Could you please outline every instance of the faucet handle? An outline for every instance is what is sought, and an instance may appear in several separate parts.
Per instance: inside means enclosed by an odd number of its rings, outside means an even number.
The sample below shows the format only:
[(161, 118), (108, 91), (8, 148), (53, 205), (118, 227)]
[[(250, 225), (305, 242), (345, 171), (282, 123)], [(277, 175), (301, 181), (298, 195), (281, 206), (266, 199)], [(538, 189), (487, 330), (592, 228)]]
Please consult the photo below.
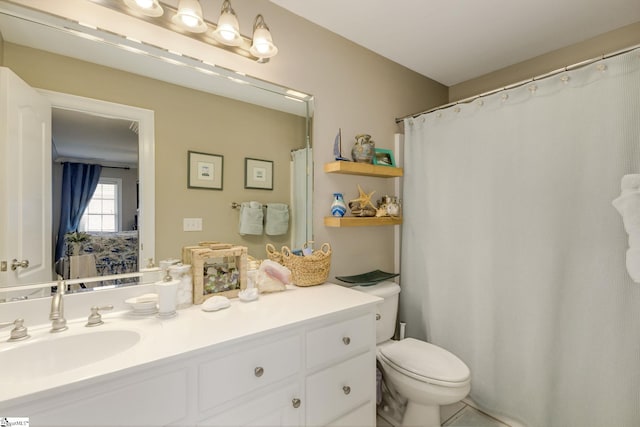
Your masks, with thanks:
[(0, 328), (11, 326), (13, 325), (15, 327), (11, 330), (10, 337), (7, 341), (11, 342), (25, 339), (29, 338), (27, 329), (24, 325), (24, 319), (19, 318), (14, 321), (0, 324)]
[(103, 323), (100, 312), (98, 311), (111, 310), (115, 307), (112, 305), (107, 305), (102, 307), (96, 306), (92, 306), (90, 316), (89, 314), (88, 320), (85, 326), (88, 327), (92, 327), (102, 325)]

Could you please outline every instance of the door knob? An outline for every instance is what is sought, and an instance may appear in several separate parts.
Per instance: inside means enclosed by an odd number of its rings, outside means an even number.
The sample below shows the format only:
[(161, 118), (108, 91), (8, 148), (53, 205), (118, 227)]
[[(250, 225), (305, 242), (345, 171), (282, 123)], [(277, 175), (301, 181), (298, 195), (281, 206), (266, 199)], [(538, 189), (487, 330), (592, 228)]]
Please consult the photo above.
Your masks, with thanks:
[(17, 261), (17, 259), (13, 259), (11, 265), (11, 270), (14, 271), (18, 268), (25, 268), (29, 267), (29, 260)]
[(351, 391), (351, 388), (348, 386), (343, 386), (343, 391), (345, 395), (349, 395)]
[(344, 345), (349, 345), (351, 341), (350, 338), (351, 337), (343, 337), (343, 341)]
[(301, 400), (299, 398), (296, 398), (292, 399), (292, 406), (295, 408), (299, 408), (301, 404)]
[(264, 371), (265, 370), (261, 367), (257, 367), (254, 369), (254, 373), (256, 377), (261, 377), (263, 375)]

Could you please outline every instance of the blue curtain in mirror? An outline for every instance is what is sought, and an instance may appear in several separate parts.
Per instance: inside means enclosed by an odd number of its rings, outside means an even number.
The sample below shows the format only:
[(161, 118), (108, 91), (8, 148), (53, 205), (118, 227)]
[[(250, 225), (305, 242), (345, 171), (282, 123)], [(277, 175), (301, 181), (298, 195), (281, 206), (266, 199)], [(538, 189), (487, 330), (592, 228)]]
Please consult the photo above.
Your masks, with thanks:
[(64, 162), (63, 165), (63, 174), (61, 198), (61, 206), (60, 225), (56, 242), (55, 257), (56, 262), (64, 256), (65, 234), (72, 232), (77, 231), (82, 216), (90, 201), (99, 181), (102, 165)]

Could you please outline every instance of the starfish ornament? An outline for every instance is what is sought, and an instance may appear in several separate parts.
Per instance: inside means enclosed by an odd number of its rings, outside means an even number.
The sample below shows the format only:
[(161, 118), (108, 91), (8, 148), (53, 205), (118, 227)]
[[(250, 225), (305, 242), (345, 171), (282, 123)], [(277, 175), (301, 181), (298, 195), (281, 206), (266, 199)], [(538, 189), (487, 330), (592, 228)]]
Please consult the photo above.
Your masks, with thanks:
[(358, 202), (361, 209), (363, 209), (368, 206), (370, 206), (374, 209), (376, 209), (376, 207), (372, 204), (371, 199), (372, 195), (376, 192), (372, 190), (372, 192), (368, 194), (364, 192), (359, 184), (358, 185), (359, 197), (355, 199), (350, 200), (350, 202)]

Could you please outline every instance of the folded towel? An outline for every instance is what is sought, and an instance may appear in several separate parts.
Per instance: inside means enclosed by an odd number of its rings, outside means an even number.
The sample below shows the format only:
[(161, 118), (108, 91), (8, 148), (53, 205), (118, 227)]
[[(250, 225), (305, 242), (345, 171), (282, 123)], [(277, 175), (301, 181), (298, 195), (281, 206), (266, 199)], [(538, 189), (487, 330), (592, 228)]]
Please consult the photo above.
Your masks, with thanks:
[(640, 283), (640, 174), (631, 174), (623, 176), (621, 183), (621, 195), (612, 202), (613, 206), (615, 207), (622, 217), (624, 228), (629, 236), (629, 248), (626, 253), (626, 267), (629, 275), (634, 282)]
[(261, 203), (253, 201), (249, 202), (242, 202), (240, 208), (239, 231), (239, 235), (261, 235), (263, 232), (263, 219), (264, 215)]
[(621, 195), (612, 202), (613, 206), (618, 210), (623, 219), (624, 228), (627, 233), (632, 233), (640, 230), (640, 191), (628, 192), (623, 191)]
[(289, 222), (289, 212), (287, 204), (279, 203), (267, 203), (265, 230), (266, 235), (282, 235), (287, 233)]
[(627, 174), (622, 177), (621, 182), (621, 186), (622, 194), (626, 194), (627, 192), (634, 191), (640, 191), (640, 174)]

